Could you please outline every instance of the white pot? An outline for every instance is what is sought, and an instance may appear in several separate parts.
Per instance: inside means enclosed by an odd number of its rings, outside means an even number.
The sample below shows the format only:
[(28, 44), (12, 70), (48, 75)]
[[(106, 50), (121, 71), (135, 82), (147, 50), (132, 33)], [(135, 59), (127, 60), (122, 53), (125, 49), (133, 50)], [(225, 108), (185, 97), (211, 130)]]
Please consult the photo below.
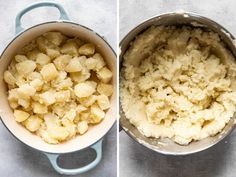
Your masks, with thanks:
[[(0, 113), (1, 119), (6, 128), (21, 142), (33, 148), (46, 154), (57, 172), (65, 174), (78, 174), (89, 170), (96, 166), (100, 162), (102, 154), (102, 139), (115, 123), (116, 119), (116, 111), (117, 96), (116, 89), (117, 85), (116, 78), (117, 74), (116, 67), (116, 56), (114, 52), (107, 42), (99, 35), (92, 30), (76, 23), (70, 22), (63, 8), (58, 4), (54, 2), (41, 2), (34, 4), (27, 7), (18, 14), (16, 18), (16, 30), (17, 34), (14, 39), (10, 42), (1, 55), (0, 64), (0, 103)], [(114, 92), (111, 98), (111, 107), (108, 111), (103, 121), (99, 124), (90, 128), (88, 132), (82, 136), (78, 136), (66, 142), (56, 145), (52, 145), (45, 142), (38, 136), (30, 132), (14, 120), (13, 112), (8, 103), (7, 96), (7, 87), (3, 80), (3, 73), (7, 68), (11, 61), (11, 60), (22, 47), (37, 37), (49, 31), (58, 31), (69, 36), (77, 36), (84, 41), (93, 43), (96, 45), (96, 49), (101, 53), (109, 67), (113, 73), (113, 78), (112, 83), (114, 86)], [(21, 26), (21, 17), (28, 11), (41, 6), (52, 6), (57, 8), (60, 12), (61, 16), (59, 21), (48, 22), (37, 25), (25, 30)], [(95, 149), (97, 153), (96, 159), (88, 165), (84, 167), (76, 169), (64, 169), (58, 166), (56, 159), (60, 154), (69, 153), (81, 150), (89, 147)]]

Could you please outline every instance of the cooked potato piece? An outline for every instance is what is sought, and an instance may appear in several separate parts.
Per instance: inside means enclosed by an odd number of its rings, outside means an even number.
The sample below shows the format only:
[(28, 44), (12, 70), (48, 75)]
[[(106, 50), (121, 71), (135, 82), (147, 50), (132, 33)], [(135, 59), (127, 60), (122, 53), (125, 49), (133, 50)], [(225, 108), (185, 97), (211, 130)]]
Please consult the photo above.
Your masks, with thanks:
[(21, 85), (17, 90), (18, 94), (19, 97), (24, 98), (28, 98), (32, 96), (36, 93), (36, 89), (32, 86), (28, 84), (23, 84), (25, 85)]
[(17, 72), (21, 75), (25, 75), (29, 74), (35, 70), (36, 66), (35, 62), (30, 60), (26, 60), (24, 61), (23, 61), (19, 63), (16, 64), (16, 68)]
[(24, 99), (20, 98), (19, 100), (18, 98), (18, 105), (23, 106), (21, 107), (28, 108), (30, 105), (30, 100), (28, 99)]
[(113, 93), (113, 86), (110, 84), (106, 84), (100, 83), (102, 84), (98, 84), (97, 89), (97, 91), (101, 94), (103, 94), (107, 96), (111, 96)]
[(30, 60), (34, 60), (35, 61), (37, 57), (37, 55), (41, 52), (37, 49), (33, 49), (32, 51), (27, 52), (27, 56)]
[(55, 93), (55, 96), (56, 102), (68, 102), (70, 99), (70, 91), (68, 90), (64, 90), (66, 91), (60, 91)]
[(66, 37), (62, 34), (59, 32), (46, 32), (48, 33), (44, 34), (45, 38), (49, 41), (50, 41), (57, 46), (61, 45), (61, 43), (65, 41)]
[(20, 62), (22, 62), (29, 59), (24, 55), (16, 55), (15, 57), (15, 61), (19, 63)]
[(40, 133), (39, 133), (43, 140), (48, 143), (51, 144), (58, 144), (59, 142), (59, 141), (51, 137), (47, 131), (45, 130), (41, 130), (40, 128)]
[(82, 135), (83, 134), (88, 130), (88, 123), (86, 121), (82, 121), (78, 123), (77, 126), (77, 132)]
[(27, 80), (32, 81), (35, 79), (38, 79), (42, 80), (42, 75), (38, 72), (33, 72), (28, 75), (27, 76)]
[(37, 114), (44, 114), (48, 112), (48, 110), (47, 106), (44, 105), (37, 102), (33, 102), (32, 104), (33, 112)]
[(88, 123), (96, 124), (100, 122), (101, 122), (101, 121), (105, 116), (105, 112), (102, 110), (96, 105), (92, 105), (91, 108), (90, 120), (89, 118), (90, 122)]
[(41, 90), (44, 83), (41, 79), (36, 79), (38, 78), (35, 79), (30, 82), (30, 86), (32, 86), (37, 90), (35, 91), (40, 91)]
[(36, 63), (42, 65), (42, 66), (48, 64), (50, 61), (51, 60), (49, 56), (48, 56), (43, 53), (39, 53), (36, 58)]
[(58, 76), (58, 72), (56, 68), (53, 63), (49, 63), (49, 64), (43, 66), (42, 70), (39, 72), (41, 73), (43, 78), (45, 81), (49, 81), (54, 79)]
[(60, 70), (60, 71), (65, 69), (65, 68), (68, 64), (72, 58), (70, 55), (62, 55), (58, 57), (57, 57), (53, 62), (58, 70)]
[(86, 107), (82, 105), (78, 105), (76, 108), (76, 110), (78, 114), (82, 112), (87, 110), (87, 108)]
[(43, 104), (47, 105), (47, 106), (52, 104), (56, 102), (55, 95), (55, 91), (47, 91), (43, 93), (40, 95), (41, 101), (42, 99)]
[(97, 71), (104, 67), (106, 64), (102, 56), (98, 53), (95, 54), (91, 57), (97, 61), (97, 62), (95, 70)]
[(60, 52), (58, 50), (54, 49), (46, 48), (46, 54), (52, 59), (56, 58), (56, 57), (60, 56)]
[(49, 134), (49, 136), (59, 141), (62, 141), (66, 139), (69, 134), (69, 133), (65, 127), (61, 127), (57, 126), (59, 127), (52, 127), (47, 130)]
[(67, 138), (71, 138), (75, 136), (77, 132), (77, 128), (75, 124), (71, 121), (69, 119), (63, 118), (61, 121), (62, 124), (66, 129), (69, 134)]
[(93, 58), (88, 58), (85, 62), (85, 66), (88, 68), (86, 69), (93, 70), (95, 69), (98, 62), (99, 61)]
[(39, 117), (32, 115), (24, 122), (25, 127), (30, 131), (33, 132), (37, 131), (40, 127), (41, 122), (42, 124), (42, 119), (39, 118)]
[(4, 72), (4, 76), (2, 77), (4, 77), (4, 81), (8, 84), (14, 86), (16, 82), (16, 78), (12, 75), (12, 73), (7, 70), (7, 71)]
[(14, 116), (16, 121), (18, 122), (22, 122), (26, 120), (30, 115), (30, 114), (24, 111), (20, 110), (14, 110)]
[(83, 82), (85, 83), (80, 83), (76, 85), (74, 89), (76, 96), (80, 98), (85, 97), (87, 97), (93, 94), (96, 90), (95, 91), (96, 87), (97, 86), (93, 87), (95, 86), (90, 82)]
[(95, 51), (95, 47), (94, 44), (88, 43), (83, 45), (79, 48), (79, 53), (82, 55), (88, 55), (86, 56), (90, 55), (93, 55)]
[(89, 71), (90, 70), (88, 70), (84, 68), (83, 68), (81, 72), (76, 72), (70, 73), (70, 75), (73, 81), (77, 83), (83, 82), (89, 79), (91, 75)]
[(67, 54), (73, 56), (78, 56), (78, 54), (77, 47), (78, 49), (76, 42), (72, 41), (70, 41), (66, 43), (62, 46), (60, 51), (62, 52), (60, 53)]
[(88, 97), (86, 97), (78, 98), (79, 101), (83, 106), (88, 107), (95, 103), (97, 99), (97, 96), (96, 95), (92, 95)]
[(76, 115), (76, 110), (74, 109), (70, 109), (69, 111), (65, 113), (64, 118), (69, 120), (72, 121), (73, 121)]
[(102, 110), (106, 110), (106, 109), (110, 108), (110, 102), (108, 96), (104, 95), (100, 95), (98, 96), (97, 97), (97, 102), (99, 106)]
[(111, 79), (113, 74), (112, 73), (107, 67), (103, 67), (102, 69), (97, 72), (97, 77), (104, 83), (108, 83)]
[(78, 57), (74, 57), (76, 58), (71, 59), (68, 65), (66, 66), (65, 71), (70, 72), (77, 72), (82, 70), (82, 64), (81, 66), (80, 61)]

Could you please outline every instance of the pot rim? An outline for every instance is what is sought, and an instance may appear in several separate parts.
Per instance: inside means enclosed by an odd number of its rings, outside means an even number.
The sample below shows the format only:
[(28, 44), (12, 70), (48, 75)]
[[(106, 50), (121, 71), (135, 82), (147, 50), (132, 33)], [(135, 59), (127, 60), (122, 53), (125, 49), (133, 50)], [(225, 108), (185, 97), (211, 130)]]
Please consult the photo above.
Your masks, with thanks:
[[(93, 30), (85, 26), (71, 21), (62, 20), (59, 20), (55, 21), (50, 21), (42, 23), (37, 24), (28, 28), (27, 28), (14, 36), (8, 44), (4, 49), (1, 54), (0, 56), (0, 60), (7, 49), (15, 40), (16, 39), (24, 33), (32, 29), (42, 25), (56, 23), (64, 23), (76, 25), (81, 27), (85, 28), (85, 29), (95, 33), (100, 39), (102, 39), (111, 50), (115, 57), (117, 58), (117, 54), (116, 53), (109, 43), (99, 34)], [(78, 150), (75, 150), (63, 153), (50, 152), (41, 150), (31, 146), (28, 144), (27, 144), (15, 136), (15, 135), (6, 125), (3, 120), (1, 116), (0, 115), (0, 119), (3, 124), (13, 137), (28, 147), (29, 147), (40, 152), (51, 154), (61, 154), (59, 155), (65, 154), (72, 153), (86, 149), (95, 144), (104, 138), (111, 130), (115, 125), (117, 121), (117, 120), (114, 121), (112, 125), (102, 137), (95, 142), (89, 145), (88, 146)]]
[[(186, 18), (202, 19), (211, 23), (221, 29), (224, 33), (228, 34), (230, 35), (226, 37), (232, 41), (236, 40), (235, 39), (235, 37), (226, 29), (221, 25), (215, 21), (209, 18), (196, 13), (184, 11), (179, 11), (181, 12), (170, 12), (162, 13), (159, 15), (155, 15), (144, 20), (143, 20), (134, 27), (129, 31), (127, 33), (122, 39), (119, 44), (119, 76), (120, 74), (120, 70), (122, 66), (123, 56), (128, 47), (123, 51), (122, 52), (122, 47), (126, 41), (125, 41), (131, 34), (136, 32), (136, 29), (141, 28), (138, 32), (133, 38), (128, 41), (127, 40), (128, 45), (136, 38), (134, 37), (138, 35), (141, 33), (146, 29), (151, 26), (152, 25), (146, 25), (148, 26), (142, 27), (142, 26), (149, 22), (153, 21), (153, 22), (157, 21), (162, 18), (165, 17), (177, 15), (181, 15)], [(189, 155), (206, 150), (221, 142), (232, 133), (236, 126), (235, 124), (221, 137), (212, 143), (202, 148), (186, 152), (174, 152), (161, 150), (156, 147), (153, 145), (143, 140), (139, 140), (139, 138), (134, 135), (128, 128), (124, 126), (120, 117), (119, 124), (122, 130), (124, 130), (127, 135), (137, 143), (155, 152), (165, 155), (171, 155), (176, 156)], [(119, 98), (119, 116), (122, 117), (128, 121), (129, 121), (124, 114)], [(133, 124), (129, 122), (133, 127), (139, 131)], [(233, 56), (235, 57), (235, 54), (229, 49)], [(201, 24), (205, 27), (209, 26), (206, 24)], [(155, 27), (155, 23), (151, 24)], [(236, 46), (234, 45), (235, 50), (236, 50)], [(160, 138), (154, 138), (158, 140)], [(234, 119), (233, 117), (230, 119)], [(226, 126), (229, 122), (225, 125)], [(202, 140), (197, 140), (200, 141)]]

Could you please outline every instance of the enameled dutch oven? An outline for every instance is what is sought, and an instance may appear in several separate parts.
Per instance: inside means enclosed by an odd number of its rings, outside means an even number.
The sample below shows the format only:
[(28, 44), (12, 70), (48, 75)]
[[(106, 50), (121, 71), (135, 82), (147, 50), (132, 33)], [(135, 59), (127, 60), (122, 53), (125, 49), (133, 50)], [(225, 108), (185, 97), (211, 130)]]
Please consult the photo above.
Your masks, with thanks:
[[(88, 28), (79, 24), (71, 22), (62, 6), (60, 4), (53, 2), (40, 2), (31, 5), (20, 11), (16, 17), (16, 35), (12, 41), (8, 45), (2, 53), (0, 61), (0, 101), (0, 114), (2, 122), (12, 135), (17, 139), (28, 146), (45, 154), (48, 158), (56, 171), (62, 174), (73, 175), (82, 173), (92, 169), (99, 163), (102, 157), (102, 140), (103, 138), (113, 126), (116, 120), (116, 102), (117, 98), (116, 87), (117, 84), (116, 79), (116, 55), (111, 47), (99, 34)], [(78, 136), (64, 143), (56, 145), (51, 145), (45, 142), (39, 137), (36, 135), (31, 133), (14, 120), (13, 112), (8, 103), (7, 96), (7, 87), (3, 80), (3, 73), (7, 68), (15, 54), (25, 45), (37, 37), (49, 31), (58, 31), (69, 36), (75, 36), (87, 42), (94, 43), (98, 52), (102, 54), (113, 74), (112, 84), (114, 85), (114, 92), (111, 98), (111, 107), (108, 111), (103, 121), (99, 124), (90, 128), (88, 132), (82, 136)], [(21, 21), (22, 16), (29, 11), (42, 6), (48, 6), (57, 8), (60, 13), (60, 19), (57, 21), (52, 21), (40, 24), (27, 29), (22, 28)], [(70, 153), (81, 150), (86, 148), (91, 148), (95, 150), (97, 155), (94, 161), (83, 167), (75, 169), (65, 169), (59, 166), (57, 162), (57, 159), (61, 154)]]
[[(133, 29), (121, 40), (120, 44), (119, 65), (121, 70), (122, 64), (123, 56), (130, 45), (137, 35), (141, 33), (151, 26), (165, 26), (176, 25), (178, 26), (185, 25), (193, 27), (199, 27), (203, 28), (207, 30), (211, 30), (219, 34), (222, 40), (234, 56), (236, 59), (236, 42), (234, 37), (223, 27), (217, 23), (210, 19), (196, 14), (185, 12), (176, 12), (174, 13), (169, 13), (153, 17), (144, 21)], [(235, 126), (235, 114), (229, 122), (220, 133), (212, 137), (209, 137), (198, 141), (192, 142), (188, 145), (184, 146), (178, 144), (167, 138), (161, 138), (159, 139), (146, 137), (139, 132), (136, 127), (133, 126), (125, 116), (121, 106), (120, 107), (120, 125), (123, 130), (138, 143), (156, 152), (161, 153), (167, 155), (185, 155), (194, 153), (199, 152), (213, 146), (224, 139), (228, 135), (231, 133)]]

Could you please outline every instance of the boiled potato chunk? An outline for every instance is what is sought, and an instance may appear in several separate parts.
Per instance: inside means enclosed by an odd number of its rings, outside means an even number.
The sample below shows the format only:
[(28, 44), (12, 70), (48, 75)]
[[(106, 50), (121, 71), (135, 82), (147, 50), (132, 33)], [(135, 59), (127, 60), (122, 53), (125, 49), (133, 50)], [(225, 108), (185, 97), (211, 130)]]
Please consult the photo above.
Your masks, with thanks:
[(68, 64), (72, 58), (70, 55), (60, 55), (60, 56), (56, 58), (53, 62), (58, 70), (60, 70), (60, 71), (65, 69), (65, 68)]
[(4, 81), (8, 84), (14, 86), (16, 82), (16, 78), (13, 76), (11, 72), (7, 71), (5, 71), (4, 74), (3, 78), (4, 76)]
[(22, 62), (29, 59), (24, 55), (16, 55), (15, 57), (15, 61), (19, 63), (20, 62)]
[(47, 106), (44, 105), (37, 102), (33, 102), (32, 104), (33, 112), (37, 114), (44, 114), (48, 112), (48, 110)]
[(84, 55), (93, 55), (95, 51), (95, 47), (94, 44), (89, 43), (82, 45), (79, 49), (79, 54)]
[(66, 66), (65, 71), (68, 72), (77, 72), (82, 70), (82, 65), (80, 63), (80, 59), (78, 57), (74, 57), (76, 58), (71, 59), (68, 65)]
[(67, 112), (66, 113), (64, 116), (64, 118), (69, 119), (67, 120), (73, 121), (76, 116), (76, 110), (75, 109), (71, 109)]
[(93, 58), (88, 58), (85, 62), (85, 66), (88, 68), (86, 69), (93, 70), (95, 69), (98, 62), (99, 61)]
[(98, 96), (97, 97), (97, 102), (99, 106), (102, 110), (106, 110), (106, 109), (110, 108), (110, 102), (108, 96), (104, 95), (100, 95)]
[(46, 53), (49, 57), (53, 59), (59, 56), (60, 56), (60, 52), (58, 50), (54, 49), (46, 48)]
[(30, 86), (34, 87), (36, 90), (36, 91), (40, 91), (41, 90), (44, 83), (41, 79), (35, 79), (30, 82)]
[(62, 42), (65, 41), (66, 37), (62, 34), (59, 32), (46, 32), (48, 33), (44, 34), (45, 38), (49, 41), (50, 41), (57, 46), (61, 45)]
[(70, 91), (68, 90), (64, 90), (66, 91), (60, 91), (55, 93), (55, 96), (56, 102), (66, 102), (70, 101)]
[(42, 123), (42, 119), (39, 118), (39, 117), (32, 115), (24, 122), (25, 127), (30, 131), (33, 132), (37, 131), (40, 127), (41, 126), (40, 124)]
[(21, 62), (16, 64), (16, 68), (17, 72), (21, 75), (25, 75), (29, 74), (34, 71), (36, 67), (36, 63), (33, 61), (30, 60), (26, 60)]
[(106, 65), (106, 64), (102, 56), (98, 53), (95, 54), (91, 57), (97, 61), (96, 64), (97, 62), (95, 70), (98, 71)]
[(49, 136), (57, 140), (62, 141), (66, 139), (69, 134), (69, 133), (65, 127), (61, 127), (57, 126), (58, 127), (52, 127), (48, 129)]
[(61, 51), (60, 49), (61, 53), (66, 54), (73, 56), (78, 56), (77, 46), (76, 42), (72, 41), (70, 41), (68, 42), (62, 46)]
[(20, 98), (19, 100), (18, 98), (18, 105), (23, 106), (21, 107), (28, 108), (30, 105), (30, 100), (28, 99), (24, 99)]
[(32, 96), (36, 93), (36, 89), (32, 86), (28, 84), (23, 84), (25, 85), (22, 85), (19, 87), (17, 91), (18, 91), (18, 96), (22, 98), (28, 98)]
[(89, 123), (97, 124), (97, 123), (101, 122), (101, 121), (105, 116), (105, 112), (102, 110), (96, 105), (92, 105), (91, 108), (90, 121)]
[(83, 82), (85, 83), (80, 83), (76, 85), (74, 89), (76, 96), (80, 98), (87, 97), (93, 94), (96, 90), (96, 84), (94, 87), (94, 84), (90, 82)]
[(112, 73), (107, 67), (103, 67), (102, 69), (97, 72), (97, 77), (104, 83), (108, 83), (111, 79), (113, 74)]
[(42, 65), (42, 66), (48, 64), (51, 60), (49, 56), (44, 54), (45, 53), (39, 53), (36, 58), (36, 63)]
[(26, 120), (30, 115), (30, 114), (24, 111), (20, 110), (14, 110), (14, 116), (16, 121), (18, 122), (22, 122)]
[(109, 97), (110, 96), (113, 94), (113, 86), (111, 84), (107, 84), (101, 83), (102, 84), (98, 84), (97, 89), (98, 93), (103, 94)]
[(45, 81), (49, 81), (54, 79), (58, 76), (58, 72), (54, 64), (53, 63), (49, 63), (49, 64), (43, 66), (42, 70), (39, 72), (41, 73), (43, 78)]
[(82, 135), (83, 134), (88, 130), (88, 123), (86, 121), (82, 121), (78, 123), (77, 126), (77, 132)]
[(40, 96), (43, 103), (43, 104), (47, 105), (47, 106), (52, 104), (56, 102), (55, 95), (55, 91), (47, 91), (43, 93), (40, 95)]

